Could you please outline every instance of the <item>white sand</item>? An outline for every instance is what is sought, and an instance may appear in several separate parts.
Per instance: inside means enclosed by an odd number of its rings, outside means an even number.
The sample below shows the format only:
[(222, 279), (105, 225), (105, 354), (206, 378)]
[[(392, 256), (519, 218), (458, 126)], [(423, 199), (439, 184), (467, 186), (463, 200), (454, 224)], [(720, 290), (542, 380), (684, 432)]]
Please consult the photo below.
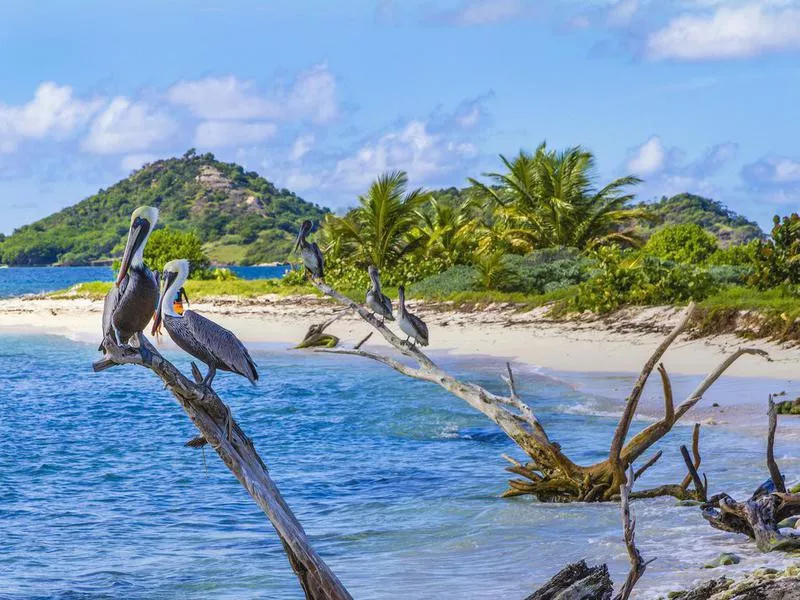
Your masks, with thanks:
[[(510, 306), (491, 306), (479, 312), (466, 312), (416, 305), (413, 309), (429, 324), (432, 351), (464, 355), (488, 355), (555, 371), (636, 372), (680, 316), (680, 310), (661, 308), (643, 309), (615, 315), (612, 319), (561, 322), (547, 319), (541, 310), (518, 314)], [(310, 297), (296, 298), (269, 296), (253, 300), (221, 300), (193, 304), (192, 308), (210, 317), (233, 331), (245, 342), (294, 344), (301, 340), (308, 326), (329, 318), (339, 308), (335, 303)], [(728, 353), (740, 346), (761, 348), (770, 352), (771, 362), (755, 356), (744, 356), (728, 371), (729, 375), (793, 380), (800, 366), (800, 350), (763, 341), (751, 342), (727, 335), (699, 340), (679, 338), (664, 358), (671, 374), (706, 374)], [(82, 299), (19, 298), (0, 300), (0, 330), (63, 335), (79, 341), (99, 342), (102, 302)], [(354, 344), (370, 331), (358, 318), (347, 315), (332, 325), (327, 331), (340, 337), (345, 344)], [(375, 348), (387, 345), (379, 336), (373, 336), (367, 346)]]

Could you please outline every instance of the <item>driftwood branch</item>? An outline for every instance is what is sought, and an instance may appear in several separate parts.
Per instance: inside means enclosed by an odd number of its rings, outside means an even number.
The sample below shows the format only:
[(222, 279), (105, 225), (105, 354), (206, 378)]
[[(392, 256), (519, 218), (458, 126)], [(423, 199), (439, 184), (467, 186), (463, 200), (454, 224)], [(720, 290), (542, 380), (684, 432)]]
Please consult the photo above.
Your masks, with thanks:
[(763, 552), (800, 550), (800, 533), (782, 533), (779, 526), (786, 518), (800, 516), (800, 494), (787, 493), (782, 475), (774, 458), (774, 442), (777, 423), (777, 413), (772, 397), (769, 397), (769, 428), (767, 444), (767, 461), (770, 478), (756, 490), (750, 498), (743, 502), (738, 502), (725, 493), (718, 494), (709, 499), (701, 508), (702, 515), (712, 527), (724, 531), (743, 534), (754, 540), (758, 549)]
[(214, 449), (269, 519), (279, 536), (292, 567), (308, 600), (352, 600), (350, 595), (332, 571), (314, 549), (301, 525), (285, 501), (252, 443), (232, 417), (228, 407), (211, 388), (193, 382), (180, 373), (178, 369), (161, 355), (144, 336), (140, 335), (140, 350), (119, 347), (109, 336), (103, 343), (107, 354), (103, 361), (98, 361), (100, 367), (129, 364), (142, 366), (152, 371), (162, 380), (202, 435)]
[(615, 600), (627, 600), (636, 584), (642, 576), (651, 561), (645, 561), (635, 544), (635, 520), (631, 518), (630, 497), (635, 478), (633, 468), (629, 467), (627, 474), (627, 481), (620, 486), (620, 501), (623, 525), (624, 539), (628, 553), (631, 567), (625, 583)]
[[(548, 435), (531, 406), (520, 397), (510, 364), (506, 364), (506, 374), (502, 377), (508, 388), (508, 394), (496, 394), (479, 385), (459, 380), (438, 367), (420, 348), (407, 343), (397, 336), (367, 309), (321, 281), (311, 280), (318, 289), (358, 315), (400, 354), (399, 358), (364, 350), (362, 341), (354, 348), (314, 348), (320, 352), (358, 356), (379, 362), (404, 375), (438, 385), (464, 401), (498, 425), (530, 458), (529, 463), (510, 466), (507, 470), (525, 478), (509, 481), (509, 488), (503, 495), (507, 497), (531, 494), (543, 501), (606, 501), (618, 499), (620, 486), (626, 481), (625, 472), (644, 452), (664, 437), (684, 414), (701, 399), (704, 393), (735, 360), (746, 354), (766, 354), (758, 350), (742, 348), (725, 359), (676, 410), (673, 400), (671, 383), (663, 365), (658, 366), (664, 392), (665, 412), (664, 418), (641, 431), (626, 442), (646, 382), (668, 348), (686, 327), (694, 311), (694, 304), (689, 306), (676, 326), (648, 359), (631, 392), (611, 443), (608, 458), (594, 465), (584, 466), (574, 463)], [(681, 498), (697, 496), (678, 485), (668, 485), (637, 494), (671, 494)], [(659, 458), (654, 458), (638, 471), (639, 476)]]
[(781, 493), (785, 493), (786, 489), (783, 477), (775, 459), (774, 452), (774, 447), (777, 424), (777, 410), (772, 395), (769, 396), (768, 429), (767, 456), (767, 463), (769, 472), (776, 491)]

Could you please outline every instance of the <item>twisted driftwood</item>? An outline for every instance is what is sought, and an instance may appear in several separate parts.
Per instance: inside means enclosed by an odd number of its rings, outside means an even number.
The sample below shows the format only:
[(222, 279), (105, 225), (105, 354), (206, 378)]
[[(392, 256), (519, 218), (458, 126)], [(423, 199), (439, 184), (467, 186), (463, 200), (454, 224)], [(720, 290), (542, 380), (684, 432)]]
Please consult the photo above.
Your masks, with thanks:
[(766, 483), (761, 485), (749, 499), (743, 502), (738, 502), (725, 493), (718, 494), (709, 499), (701, 508), (702, 514), (712, 527), (729, 532), (744, 534), (754, 540), (759, 550), (763, 552), (780, 551), (791, 551), (800, 549), (800, 534), (783, 534), (778, 526), (784, 519), (800, 515), (800, 494), (787, 493), (783, 477), (774, 457), (774, 444), (777, 425), (777, 411), (771, 395), (769, 401), (769, 428), (767, 442), (767, 462), (770, 478)]
[(109, 364), (134, 364), (150, 369), (162, 380), (197, 428), (202, 436), (216, 451), (227, 466), (267, 516), (278, 534), (290, 563), (308, 600), (352, 600), (351, 596), (311, 545), (301, 525), (283, 498), (250, 440), (232, 417), (228, 407), (211, 388), (191, 381), (180, 373), (178, 369), (161, 355), (144, 336), (140, 335), (140, 350), (119, 347), (110, 336), (103, 341), (107, 358), (94, 364), (96, 370), (107, 368)]
[[(505, 497), (531, 494), (543, 501), (607, 501), (616, 499), (621, 485), (625, 482), (627, 469), (651, 447), (666, 435), (679, 420), (700, 400), (711, 385), (741, 356), (747, 354), (767, 356), (763, 350), (742, 347), (722, 361), (678, 407), (674, 406), (669, 378), (663, 365), (659, 365), (665, 400), (665, 415), (661, 420), (648, 426), (626, 442), (646, 382), (667, 349), (685, 328), (694, 311), (694, 303), (689, 306), (678, 324), (648, 359), (628, 398), (624, 412), (618, 424), (606, 459), (593, 465), (583, 466), (574, 463), (548, 435), (532, 409), (518, 394), (510, 364), (504, 378), (509, 390), (508, 395), (495, 394), (476, 384), (461, 381), (442, 370), (420, 349), (407, 343), (397, 336), (367, 309), (321, 281), (312, 279), (312, 283), (322, 292), (356, 313), (404, 357), (415, 362), (417, 366), (412, 366), (398, 359), (357, 348), (314, 349), (319, 352), (360, 356), (382, 363), (407, 376), (439, 385), (482, 413), (499, 426), (531, 459), (525, 464), (509, 458), (513, 465), (506, 470), (524, 478), (510, 480)], [(680, 498), (705, 499), (695, 490), (689, 490), (684, 486), (672, 485), (638, 492), (637, 496), (672, 494)]]

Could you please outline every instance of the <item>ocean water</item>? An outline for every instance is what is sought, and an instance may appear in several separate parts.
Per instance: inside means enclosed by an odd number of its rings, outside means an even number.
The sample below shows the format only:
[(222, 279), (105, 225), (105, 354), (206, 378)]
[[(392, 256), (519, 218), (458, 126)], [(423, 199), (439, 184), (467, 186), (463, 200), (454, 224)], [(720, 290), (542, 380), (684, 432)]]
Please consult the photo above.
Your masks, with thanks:
[[(113, 270), (109, 267), (13, 267), (0, 269), (0, 298), (48, 292), (65, 289), (78, 283), (93, 281), (113, 281)], [(289, 267), (282, 266), (264, 267), (251, 266), (247, 267), (230, 267), (241, 278), (248, 279), (275, 278), (282, 277)]]
[[(214, 384), (252, 440), (317, 549), (357, 599), (523, 598), (570, 561), (608, 562), (615, 582), (623, 581), (628, 568), (616, 505), (544, 505), (527, 498), (499, 499), (507, 477), (501, 453), (523, 458), (513, 444), (480, 414), (432, 384), (410, 380), (382, 366), (357, 358), (305, 354), (269, 344), (252, 348), (263, 379), (255, 389), (236, 376), (220, 372)], [(131, 365), (93, 374), (89, 364), (98, 357), (94, 345), (53, 336), (0, 334), (0, 574), (0, 599), (294, 599), (303, 597), (269, 522), (215, 454), (182, 447), (197, 432), (172, 397), (149, 371)], [(653, 598), (691, 582), (789, 562), (784, 557), (759, 555), (746, 539), (710, 529), (695, 508), (678, 506), (673, 498), (634, 502), (640, 548), (647, 559), (657, 557), (636, 590), (636, 598)], [(606, 454), (619, 408), (602, 395), (630, 387), (635, 374), (566, 374), (556, 377), (520, 368), (517, 384), (551, 435), (580, 463), (596, 462)], [(713, 491), (747, 494), (766, 478), (763, 436), (708, 426), (703, 437), (704, 465)], [(645, 477), (642, 486), (682, 479), (678, 446), (689, 441), (691, 428), (683, 425), (660, 444), (666, 455)], [(501, 361), (441, 358), (445, 367), (500, 392)], [(773, 391), (786, 382), (729, 378), (707, 396), (705, 403)], [(779, 437), (778, 457), (787, 475), (800, 472), (800, 450)], [(716, 572), (700, 568), (722, 551), (733, 551), (744, 557), (741, 565)], [(689, 390), (699, 378), (675, 377), (676, 395)], [(168, 349), (166, 356), (188, 371), (187, 356)]]

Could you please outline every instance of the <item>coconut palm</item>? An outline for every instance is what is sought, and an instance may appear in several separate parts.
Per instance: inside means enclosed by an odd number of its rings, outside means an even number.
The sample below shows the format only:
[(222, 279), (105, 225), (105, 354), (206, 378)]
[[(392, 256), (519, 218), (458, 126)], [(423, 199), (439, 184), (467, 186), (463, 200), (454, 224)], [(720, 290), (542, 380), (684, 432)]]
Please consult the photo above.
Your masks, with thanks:
[(343, 217), (328, 216), (324, 224), (323, 238), (332, 242), (334, 253), (340, 256), (347, 256), (349, 261), (365, 266), (372, 265), (380, 270), (396, 265), (399, 260), (421, 244), (421, 240), (411, 232), (419, 220), (418, 210), (429, 196), (419, 188), (406, 193), (408, 179), (405, 172), (396, 171), (379, 176), (370, 187), (366, 195), (359, 197), (359, 206)]
[(474, 245), (474, 234), (477, 224), (474, 208), (474, 202), (471, 198), (464, 201), (451, 202), (435, 197), (430, 197), (428, 205), (417, 211), (419, 223), (414, 232), (415, 237), (419, 238), (425, 249), (426, 258), (441, 258), (447, 267), (462, 262), (470, 256)]
[(539, 248), (553, 246), (571, 246), (583, 249), (606, 243), (623, 243), (629, 245), (639, 245), (642, 241), (629, 229), (635, 220), (649, 218), (647, 209), (629, 206), (635, 197), (625, 189), (640, 182), (636, 177), (628, 176), (617, 179), (598, 190), (594, 186), (595, 164), (593, 155), (580, 147), (573, 147), (561, 152), (550, 151), (543, 142), (532, 155), (521, 151), (513, 161), (500, 157), (508, 172), (485, 174), (492, 181), (489, 185), (470, 179), (476, 191), (499, 205), (497, 229), (502, 230), (508, 243), (516, 250), (526, 252)]

